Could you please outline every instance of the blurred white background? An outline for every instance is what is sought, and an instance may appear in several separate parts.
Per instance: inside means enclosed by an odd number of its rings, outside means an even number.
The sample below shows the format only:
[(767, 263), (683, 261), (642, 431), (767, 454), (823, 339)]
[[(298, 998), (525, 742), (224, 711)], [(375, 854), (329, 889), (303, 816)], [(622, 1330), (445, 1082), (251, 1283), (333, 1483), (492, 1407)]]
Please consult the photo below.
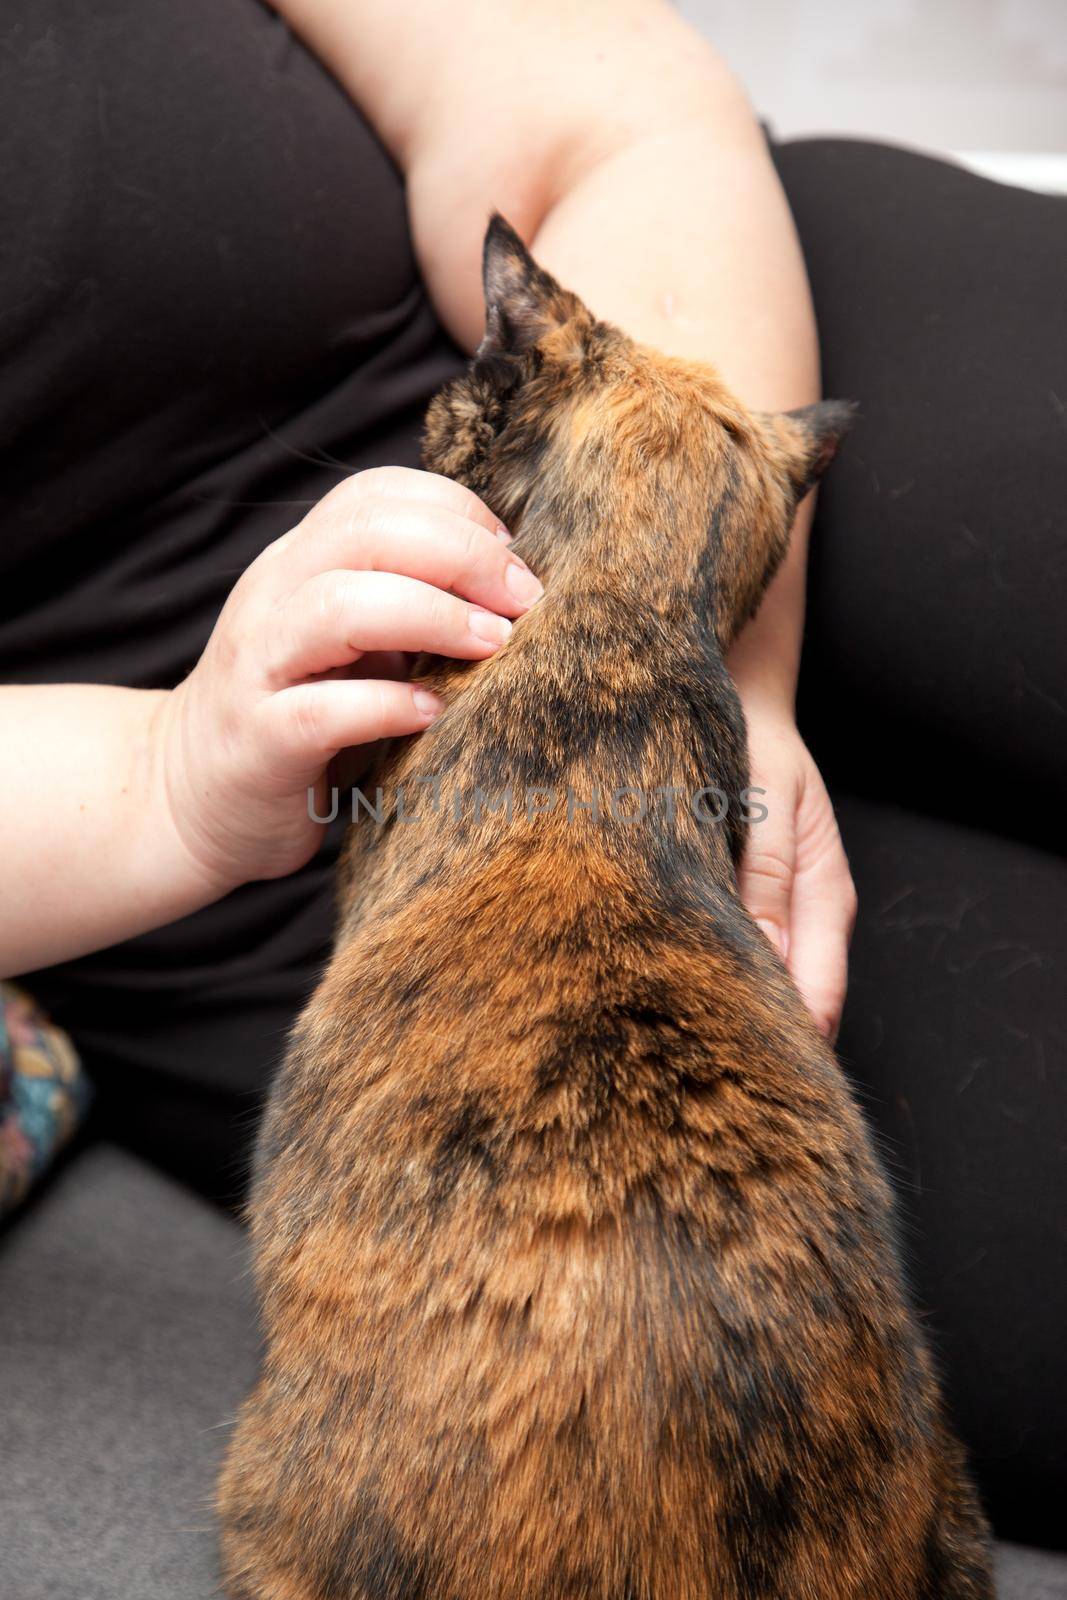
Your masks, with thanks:
[[(849, 132), (946, 152), (988, 153), (995, 168), (998, 153), (1046, 153), (1059, 158), (1047, 164), (1050, 175), (1067, 165), (1067, 0), (680, 0), (680, 10), (716, 44), (746, 85), (759, 113), (780, 137), (812, 133)], [(1034, 176), (1043, 163), (1032, 159), (1018, 165)]]

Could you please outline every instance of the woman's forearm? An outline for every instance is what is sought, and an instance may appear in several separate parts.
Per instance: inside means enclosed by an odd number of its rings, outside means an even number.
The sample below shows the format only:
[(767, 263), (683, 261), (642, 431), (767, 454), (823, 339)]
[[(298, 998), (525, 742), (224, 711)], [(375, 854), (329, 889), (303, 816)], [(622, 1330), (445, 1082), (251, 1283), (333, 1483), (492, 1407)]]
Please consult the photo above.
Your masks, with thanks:
[(83, 685), (0, 688), (0, 744), (4, 768), (0, 803), (0, 976), (12, 976), (117, 942), (184, 915), (211, 900), (216, 892), (182, 847), (158, 788), (152, 729), (164, 696), (153, 692)]

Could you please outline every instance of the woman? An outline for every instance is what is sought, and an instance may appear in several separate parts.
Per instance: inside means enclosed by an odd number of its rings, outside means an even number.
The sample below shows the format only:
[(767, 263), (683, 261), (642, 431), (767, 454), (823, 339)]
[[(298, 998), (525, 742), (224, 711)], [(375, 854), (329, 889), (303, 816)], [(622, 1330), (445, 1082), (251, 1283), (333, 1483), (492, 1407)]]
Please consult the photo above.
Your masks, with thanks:
[[(94, 5), (38, 0), (21, 11), (7, 103), (19, 146), (8, 188), (22, 250), (8, 268), (3, 452), (9, 486), (0, 649), (0, 740), (9, 769), (0, 815), (7, 845), (0, 958), (73, 1034), (97, 1083), (107, 1128), (217, 1198), (238, 1192), (252, 1115), (329, 939), (331, 849), (319, 851), (304, 799), (338, 749), (425, 726), (436, 710), (394, 677), (398, 650), (486, 656), (538, 593), (489, 509), (452, 485), (414, 471), (424, 401), (481, 337), (478, 249), (489, 208), (503, 210), (547, 267), (605, 317), (660, 348), (713, 361), (750, 405), (803, 405), (818, 394), (817, 345), (802, 257), (768, 145), (728, 67), (659, 0), (566, 3), (286, 0), (277, 19), (250, 1)], [(828, 490), (811, 682), (817, 732), (829, 750), (857, 752), (867, 777), (836, 762), (848, 790), (897, 794), (885, 771), (943, 689), (952, 745), (974, 720), (973, 694), (949, 665), (930, 677), (923, 601), (943, 641), (955, 618), (947, 575), (871, 544), (883, 505), (907, 505), (911, 413), (945, 439), (975, 437), (971, 419), (930, 412), (906, 337), (925, 312), (910, 264), (875, 294), (887, 240), (869, 228), (859, 255), (851, 227), (866, 202), (864, 171), (909, 191), (897, 156), (876, 152), (865, 167), (829, 148), (779, 155), (816, 255), (847, 279), (829, 293), (815, 274), (832, 388), (860, 399), (883, 432), (856, 434), (851, 475)], [(767, 790), (769, 819), (754, 832), (740, 887), (827, 1033), (838, 1028), (855, 897), (833, 809), (794, 719), (810, 504), (804, 507), (785, 567), (731, 661), (749, 720), (754, 782)], [(1050, 1531), (1032, 1507), (1062, 1472), (1062, 1440), (1018, 1363), (998, 1396), (980, 1392), (1011, 1330), (999, 1328), (997, 1267), (975, 1278), (972, 1298), (995, 1346), (983, 1370), (957, 1352), (962, 1424), (980, 1444), (1006, 1420), (1024, 1433), (1009, 1474), (983, 1463), (1004, 1529), (1036, 1538)], [(915, 649), (919, 682), (899, 741), (870, 737), (870, 715)], [(871, 1080), (887, 1098), (940, 1068), (930, 1049)], [(997, 648), (1016, 623), (983, 589), (971, 612)], [(865, 366), (830, 338), (861, 305)], [(954, 1084), (929, 1100), (926, 1126), (943, 1146)], [(869, 457), (900, 447), (899, 479), (872, 485)], [(957, 1216), (950, 1249), (968, 1257), (986, 1241)], [(1007, 753), (1041, 751), (1041, 708)], [(1007, 377), (978, 363), (972, 386), (989, 394)], [(939, 1309), (951, 1262), (921, 1281)], [(1029, 1317), (1034, 1348), (1045, 1348), (1047, 1321), (1036, 1304)], [(968, 329), (989, 338), (977, 290)], [(844, 702), (851, 720), (846, 740), (829, 713)], [(1010, 275), (994, 314), (1014, 314)], [(1026, 226), (1063, 229), (1031, 208)], [(957, 503), (961, 527), (982, 511)]]

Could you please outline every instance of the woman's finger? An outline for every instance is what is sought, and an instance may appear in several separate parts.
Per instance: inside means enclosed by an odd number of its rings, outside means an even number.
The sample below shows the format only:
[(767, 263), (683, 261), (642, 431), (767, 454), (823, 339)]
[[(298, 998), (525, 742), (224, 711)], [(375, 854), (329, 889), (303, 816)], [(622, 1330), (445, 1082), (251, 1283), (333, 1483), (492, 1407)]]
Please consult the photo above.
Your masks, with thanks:
[[(294, 582), (332, 565), (358, 566), (375, 564), (364, 557), (385, 540), (397, 544), (396, 536), (390, 540), (391, 520), (402, 516), (405, 526), (439, 514), (458, 521), (470, 536), (482, 534), (481, 551), (486, 558), (493, 555), (502, 568), (508, 565), (509, 532), (479, 497), (463, 485), (438, 474), (401, 467), (379, 467), (346, 478), (312, 507), (298, 526), (269, 546), (261, 560), (278, 575), (288, 572)], [(337, 559), (323, 560), (320, 552), (334, 549)]]
[(388, 465), (364, 470), (343, 481), (321, 500), (309, 515), (329, 514), (335, 504), (340, 505), (352, 497), (405, 498), (412, 501), (439, 505), (482, 525), (490, 534), (507, 540), (509, 535), (500, 520), (473, 491), (451, 478), (429, 471), (393, 465)]
[(789, 966), (798, 987), (821, 1031), (832, 1041), (836, 1038), (847, 989), (848, 950), (856, 913), (856, 895), (833, 807), (820, 775), (809, 757), (805, 770), (797, 811), (797, 853), (792, 905), (792, 939)]
[(737, 884), (742, 900), (757, 923), (785, 961), (789, 959), (790, 949), (791, 906), (794, 876), (796, 842), (795, 825), (795, 795), (778, 792), (769, 787), (766, 794), (767, 817), (751, 824)]
[(484, 659), (495, 653), (510, 635), (511, 623), (499, 615), (468, 603), (427, 583), (395, 573), (330, 571), (311, 578), (282, 604), (272, 622), (266, 677), (268, 687), (275, 690), (352, 663), (367, 651), (423, 651), (468, 660)]
[(317, 520), (289, 546), (284, 558), (285, 583), (295, 585), (323, 571), (340, 569), (389, 571), (414, 578), (460, 595), (476, 604), (512, 617), (523, 613), (542, 595), (542, 584), (502, 541), (480, 524), (448, 506), (427, 501), (379, 497), (367, 499), (343, 514)]
[(444, 707), (438, 697), (421, 686), (387, 680), (361, 680), (335, 679), (292, 686), (271, 697), (266, 707), (275, 749), (290, 770), (318, 775), (325, 764), (341, 750), (380, 739), (416, 733), (429, 726)]
[(833, 1043), (837, 1034), (847, 989), (848, 952), (856, 906), (855, 894), (842, 851), (840, 863), (830, 858), (797, 874), (794, 885), (790, 969), (801, 994), (822, 1033)]

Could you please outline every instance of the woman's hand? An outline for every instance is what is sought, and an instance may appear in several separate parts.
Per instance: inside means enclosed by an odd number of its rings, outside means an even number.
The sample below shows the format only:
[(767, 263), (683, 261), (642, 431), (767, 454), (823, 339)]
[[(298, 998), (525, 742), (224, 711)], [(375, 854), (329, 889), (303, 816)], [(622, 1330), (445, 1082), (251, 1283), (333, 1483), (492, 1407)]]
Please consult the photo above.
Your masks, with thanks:
[(379, 669), (394, 653), (425, 651), (473, 661), (491, 656), (510, 635), (510, 619), (526, 611), (541, 594), (541, 584), (507, 547), (508, 534), (474, 493), (439, 475), (397, 467), (367, 470), (345, 481), (318, 503), (299, 526), (267, 548), (237, 581), (194, 672), (160, 704), (156, 732), (164, 800), (178, 835), (207, 882), (220, 894), (244, 881), (286, 875), (311, 857), (321, 839), (321, 827), (309, 816), (308, 787), (323, 798), (327, 764), (341, 749), (423, 730), (442, 708), (434, 695)]
[(751, 783), (767, 792), (760, 800), (768, 809), (767, 818), (752, 825), (739, 879), (740, 892), (748, 909), (781, 954), (819, 1028), (832, 1042), (836, 1037), (846, 991), (848, 948), (856, 912), (856, 895), (833, 809), (820, 773), (801, 738), (789, 709), (746, 694), (739, 684), (748, 723)]
[(0, 793), (0, 833), (5, 845), (4, 904), (0, 924), (0, 975), (15, 975), (99, 949), (189, 915), (243, 882), (292, 872), (312, 856), (323, 833), (308, 813), (308, 786), (324, 801), (327, 762), (343, 748), (426, 728), (440, 709), (434, 698), (402, 680), (402, 653), (426, 650), (467, 660), (490, 657), (542, 588), (510, 550), (501, 524), (475, 495), (448, 479), (402, 467), (357, 473), (320, 501), (299, 526), (266, 549), (235, 585), (199, 662), (185, 682), (172, 692), (81, 684), (0, 687), (0, 739), (11, 780)]

